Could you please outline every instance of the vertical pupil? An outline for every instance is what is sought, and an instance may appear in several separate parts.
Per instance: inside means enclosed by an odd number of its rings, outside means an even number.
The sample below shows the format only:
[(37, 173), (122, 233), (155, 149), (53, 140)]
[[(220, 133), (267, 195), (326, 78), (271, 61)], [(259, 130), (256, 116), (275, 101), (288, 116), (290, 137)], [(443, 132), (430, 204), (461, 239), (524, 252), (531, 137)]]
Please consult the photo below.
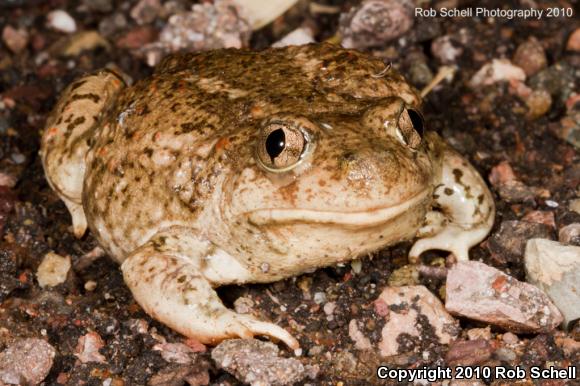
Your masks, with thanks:
[(271, 132), (268, 136), (266, 140), (266, 150), (272, 161), (274, 164), (274, 159), (281, 154), (285, 147), (285, 135), (283, 129), (278, 129)]

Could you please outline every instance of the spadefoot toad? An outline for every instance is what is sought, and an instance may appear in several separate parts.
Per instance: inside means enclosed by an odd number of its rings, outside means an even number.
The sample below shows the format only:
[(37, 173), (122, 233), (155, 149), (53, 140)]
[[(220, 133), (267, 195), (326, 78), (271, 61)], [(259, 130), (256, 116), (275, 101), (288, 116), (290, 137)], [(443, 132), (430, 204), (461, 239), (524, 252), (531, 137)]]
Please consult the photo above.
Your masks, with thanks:
[(75, 235), (81, 237), (88, 226), (103, 248), (120, 264), (124, 278), (138, 303), (153, 317), (181, 333), (209, 344), (228, 338), (267, 335), (297, 349), (298, 341), (282, 327), (231, 311), (223, 305), (213, 288), (226, 284), (274, 281), (354, 258), (407, 239), (418, 237), (409, 254), (414, 261), (424, 250), (439, 249), (453, 252), (459, 260), (468, 260), (468, 249), (486, 237), (494, 220), (494, 200), (481, 177), (468, 162), (427, 129), (420, 111), (420, 96), (400, 75), (380, 60), (361, 53), (326, 44), (272, 49), (259, 52), (226, 50), (167, 57), (152, 76), (128, 87), (118, 74), (104, 70), (75, 81), (64, 92), (48, 120), (42, 140), (41, 155), (47, 179), (71, 212)]

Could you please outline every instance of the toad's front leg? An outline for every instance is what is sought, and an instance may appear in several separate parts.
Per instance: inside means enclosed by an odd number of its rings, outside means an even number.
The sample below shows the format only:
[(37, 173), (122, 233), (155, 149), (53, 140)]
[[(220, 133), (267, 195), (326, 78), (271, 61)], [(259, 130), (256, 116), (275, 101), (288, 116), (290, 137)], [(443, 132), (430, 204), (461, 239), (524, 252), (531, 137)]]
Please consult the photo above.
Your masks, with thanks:
[(241, 315), (225, 307), (212, 287), (211, 281), (218, 280), (225, 282), (242, 282), (249, 277), (248, 272), (234, 259), (197, 235), (192, 230), (180, 227), (174, 227), (157, 234), (147, 243), (132, 253), (122, 264), (124, 279), (137, 301), (149, 315), (184, 335), (195, 338), (204, 343), (215, 344), (227, 338), (250, 338), (256, 335), (265, 335), (282, 341), (293, 349), (299, 348), (298, 342), (284, 329), (274, 324), (260, 321), (248, 315)]
[(447, 146), (443, 155), (443, 162), (441, 178), (434, 192), (434, 210), (427, 213), (426, 224), (418, 233), (419, 240), (414, 244), (409, 254), (410, 262), (417, 262), (421, 253), (428, 250), (437, 249), (452, 252), (461, 261), (468, 260), (468, 250), (486, 237), (493, 225), (495, 213), (494, 201), (490, 192), (480, 175), (464, 158)]

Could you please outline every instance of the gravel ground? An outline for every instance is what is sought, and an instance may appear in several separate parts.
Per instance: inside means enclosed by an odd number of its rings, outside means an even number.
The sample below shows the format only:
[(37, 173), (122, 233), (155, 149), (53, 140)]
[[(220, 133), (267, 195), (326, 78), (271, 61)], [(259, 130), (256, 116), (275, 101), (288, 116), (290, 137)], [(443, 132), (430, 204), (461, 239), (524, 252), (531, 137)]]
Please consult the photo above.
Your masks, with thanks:
[[(145, 53), (138, 48), (156, 42), (174, 9), (189, 9), (189, 1), (175, 1), (161, 8), (153, 1), (136, 2), (111, 0), (53, 1), (16, 0), (0, 2), (0, 234), (0, 352), (25, 337), (46, 340), (54, 348), (20, 359), (55, 356), (47, 362), (36, 358), (29, 366), (44, 366), (45, 385), (161, 385), (202, 384), (240, 384), (231, 374), (217, 368), (211, 357), (211, 348), (181, 336), (148, 317), (133, 299), (123, 282), (118, 266), (110, 259), (99, 256), (96, 242), (89, 233), (79, 241), (72, 236), (69, 213), (47, 184), (38, 155), (40, 134), (46, 117), (61, 90), (77, 76), (113, 63), (136, 80), (152, 72), (147, 62), (155, 60), (157, 45)], [(410, 17), (414, 23), (401, 37), (362, 48), (393, 63), (416, 87), (423, 87), (444, 63), (457, 67), (454, 80), (441, 83), (425, 100), (425, 116), (431, 130), (436, 130), (472, 163), (491, 186), (498, 209), (491, 237), (472, 250), (470, 256), (525, 282), (523, 251), (527, 239), (540, 236), (580, 246), (577, 228), (580, 218), (580, 159), (578, 151), (580, 144), (580, 47), (579, 18), (571, 17), (534, 19)], [(407, 264), (410, 242), (378, 252), (352, 265), (331, 267), (277, 283), (219, 288), (226, 305), (240, 307), (289, 329), (299, 339), (303, 352), (294, 365), (309, 374), (300, 384), (359, 385), (378, 383), (374, 373), (380, 364), (404, 368), (454, 364), (543, 366), (552, 365), (563, 367), (580, 364), (580, 324), (572, 323), (569, 329), (517, 335), (484, 323), (458, 318), (457, 343), (441, 344), (432, 328), (424, 327), (421, 339), (409, 339), (398, 354), (384, 359), (377, 350), (385, 321), (375, 301), (386, 285), (423, 285), (444, 301), (446, 253), (428, 252), (424, 257), (423, 275)], [(339, 18), (359, 2), (320, 1), (318, 9), (302, 2), (274, 22), (252, 34), (241, 33), (240, 43), (256, 49), (267, 47), (297, 27), (310, 27), (317, 42), (332, 38), (347, 18)], [(45, 255), (52, 250), (72, 264), (61, 284), (46, 290), (39, 286), (36, 272)], [(502, 82), (494, 80), (494, 74), (474, 75), (486, 64), (503, 57), (521, 68)], [(525, 7), (570, 7), (579, 12), (578, 1), (528, 1)], [(520, 1), (477, 1), (478, 6), (516, 8)], [(464, 6), (474, 3), (449, 0), (420, 4), (443, 7)], [(544, 380), (527, 384), (563, 385), (567, 382)], [(81, 43), (77, 31), (99, 31), (99, 35), (85, 34)], [(54, 9), (65, 10), (70, 19), (60, 14), (46, 15)], [(481, 380), (498, 386), (502, 381)], [(280, 356), (293, 356), (282, 349)], [(37, 379), (16, 381), (40, 383)], [(347, 36), (349, 27), (340, 30)]]

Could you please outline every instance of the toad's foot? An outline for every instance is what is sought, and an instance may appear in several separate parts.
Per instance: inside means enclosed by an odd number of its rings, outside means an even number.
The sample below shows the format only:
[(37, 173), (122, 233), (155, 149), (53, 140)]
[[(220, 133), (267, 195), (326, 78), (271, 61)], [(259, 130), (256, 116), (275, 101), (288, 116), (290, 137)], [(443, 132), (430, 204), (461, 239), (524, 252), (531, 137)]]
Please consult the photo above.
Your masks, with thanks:
[(263, 335), (282, 341), (292, 349), (297, 349), (299, 345), (296, 339), (284, 329), (274, 324), (260, 321), (248, 315), (238, 314), (224, 306), (212, 286), (210, 279), (215, 285), (227, 282), (244, 282), (250, 274), (234, 259), (208, 242), (196, 236), (193, 230), (180, 227), (173, 227), (156, 235), (147, 243), (131, 254), (122, 265), (124, 279), (137, 301), (149, 315), (184, 335), (195, 338), (204, 343), (215, 344), (227, 338), (250, 338), (256, 335)]
[(425, 225), (418, 232), (418, 237), (423, 237), (414, 244), (409, 254), (409, 258), (412, 263), (418, 262), (420, 254), (427, 250), (436, 249), (452, 252), (460, 262), (468, 259), (468, 250), (485, 238), (493, 226), (495, 211), (492, 195), (476, 170), (462, 157), (451, 149), (446, 148), (444, 154), (441, 180), (434, 192), (434, 207), (438, 209), (428, 213)]

